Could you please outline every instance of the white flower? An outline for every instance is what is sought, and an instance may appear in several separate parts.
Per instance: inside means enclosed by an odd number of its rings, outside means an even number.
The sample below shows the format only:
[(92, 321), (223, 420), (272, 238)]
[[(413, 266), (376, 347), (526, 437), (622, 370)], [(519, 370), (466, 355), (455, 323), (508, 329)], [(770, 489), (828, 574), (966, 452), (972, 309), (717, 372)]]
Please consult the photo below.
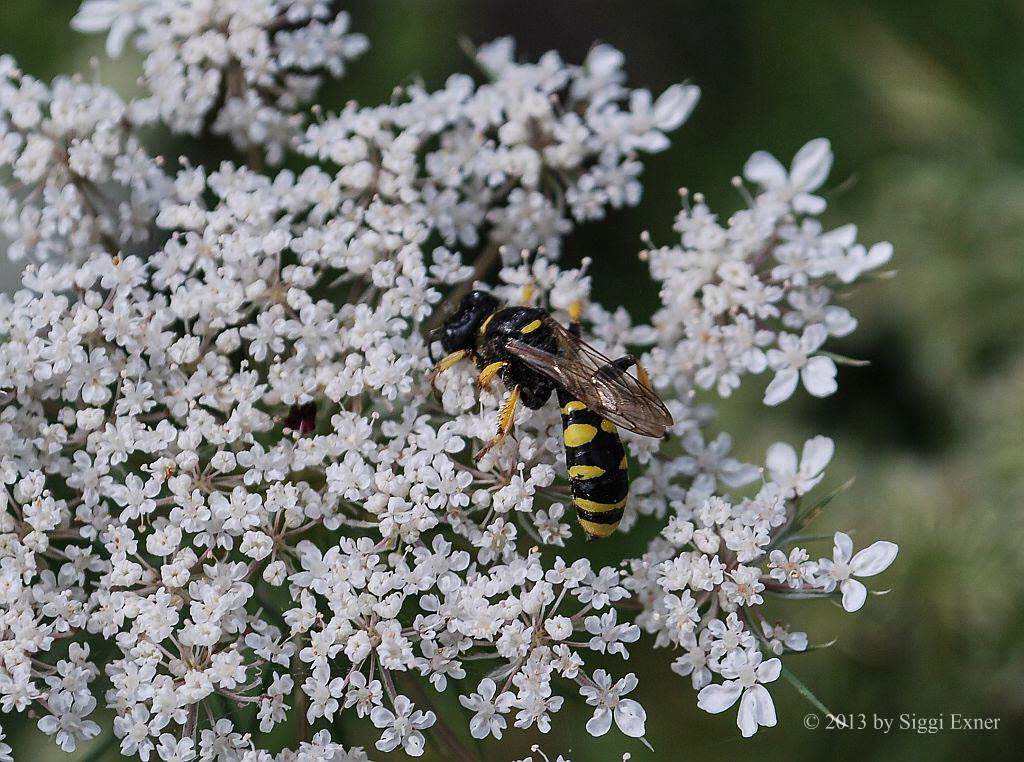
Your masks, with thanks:
[(432, 711), (424, 712), (414, 709), (414, 705), (407, 697), (400, 695), (394, 700), (394, 712), (382, 706), (375, 707), (370, 714), (371, 720), (376, 727), (384, 730), (381, 737), (376, 743), (376, 748), (387, 753), (401, 746), (408, 755), (416, 757), (422, 756), (424, 749), (424, 736), (420, 731), (433, 725), (437, 718)]
[(0, 727), (0, 762), (13, 762), (13, 757), (11, 756), (12, 748), (7, 744), (2, 742), (5, 737), (4, 730)]
[(706, 686), (698, 693), (698, 706), (708, 712), (721, 713), (740, 701), (737, 723), (744, 738), (755, 734), (760, 726), (774, 726), (777, 722), (774, 704), (768, 691), (763, 684), (775, 681), (781, 673), (781, 662), (777, 657), (762, 662), (762, 654), (754, 648), (746, 651), (735, 651), (723, 660), (720, 671), (726, 682)]
[(825, 208), (825, 200), (811, 193), (823, 184), (831, 168), (833, 157), (829, 141), (822, 137), (806, 143), (795, 155), (788, 173), (778, 160), (767, 152), (759, 151), (753, 154), (744, 167), (744, 175), (747, 179), (760, 185), (766, 190), (791, 203), (795, 211), (819, 215)]
[(139, 23), (139, 14), (150, 4), (150, 0), (85, 0), (71, 21), (72, 29), (83, 32), (97, 32), (109, 29), (106, 44), (107, 56), (117, 57), (121, 54), (125, 41)]
[(799, 463), (794, 448), (786, 443), (778, 442), (769, 447), (766, 456), (766, 467), (771, 478), (782, 490), (785, 497), (801, 496), (815, 487), (824, 478), (824, 470), (833, 457), (834, 451), (834, 441), (824, 436), (816, 436), (805, 442)]
[(178, 739), (168, 733), (160, 734), (159, 742), (156, 747), (156, 751), (163, 762), (190, 762), (196, 758), (196, 754), (193, 740), (189, 738)]
[(470, 733), (475, 738), (485, 738), (492, 735), (499, 740), (502, 736), (502, 732), (506, 726), (506, 719), (500, 715), (507, 713), (511, 708), (515, 699), (515, 695), (507, 691), (496, 697), (496, 683), (488, 677), (479, 684), (478, 693), (473, 693), (469, 697), (459, 696), (459, 702), (466, 708), (475, 713), (470, 722)]
[(634, 674), (630, 673), (612, 685), (610, 676), (603, 670), (599, 669), (593, 674), (593, 685), (582, 685), (580, 692), (589, 704), (597, 707), (593, 716), (586, 724), (587, 731), (594, 736), (601, 736), (608, 732), (614, 719), (616, 725), (625, 735), (638, 738), (644, 736), (646, 715), (642, 706), (634, 700), (620, 698), (635, 688), (638, 682)]
[(892, 243), (886, 242), (881, 242), (873, 245), (868, 249), (859, 244), (850, 247), (843, 256), (839, 257), (834, 265), (837, 277), (844, 283), (851, 283), (861, 276), (864, 272), (880, 267), (891, 259), (893, 251)]
[(589, 643), (590, 648), (601, 653), (620, 654), (624, 659), (628, 659), (629, 654), (624, 644), (636, 642), (640, 637), (640, 629), (635, 625), (628, 623), (617, 624), (617, 613), (615, 609), (611, 609), (600, 616), (588, 616), (584, 621), (585, 629), (594, 636)]
[(564, 640), (570, 637), (573, 631), (573, 625), (571, 620), (565, 616), (555, 616), (545, 621), (544, 625), (544, 629), (553, 640)]
[[(664, 150), (697, 101), (696, 87), (672, 84), (660, 96), (627, 87), (622, 53), (600, 44), (579, 67), (552, 53), (521, 63), (509, 39), (482, 46), (478, 59), (489, 81), (456, 73), (434, 92), (411, 82), (380, 105), (347, 104), (335, 114), (312, 107), (325, 76), (340, 76), (367, 45), (335, 2), (86, 0), (73, 26), (105, 35), (111, 55), (131, 44), (142, 55), (141, 96), (128, 101), (86, 76), (39, 82), (0, 55), (0, 162), (11, 182), (0, 188), (0, 224), (11, 260), (32, 257), (15, 295), (0, 298), (0, 561), (0, 712), (38, 711), (38, 728), (69, 752), (101, 730), (90, 717), (101, 698), (122, 753), (145, 760), (242, 759), (269, 762), (264, 736), (294, 726), (296, 711), (325, 727), (277, 755), (285, 760), (366, 760), (365, 752), (336, 744), (327, 725), (369, 719), (381, 732), (376, 748), (419, 756), (435, 717), (394, 691), (412, 680), (427, 691), (451, 692), (477, 661), (489, 674), (460, 705), (472, 736), (502, 738), (514, 707), (516, 728), (549, 732), (575, 681), (594, 710), (586, 729), (643, 737), (646, 713), (629, 697), (638, 679), (583, 672), (585, 652), (627, 656), (641, 645), (675, 649), (673, 671), (706, 690), (715, 672), (742, 684), (741, 725), (756, 727), (770, 712), (747, 653), (756, 643), (739, 610), (763, 627), (771, 652), (806, 647), (806, 636), (775, 625), (761, 594), (767, 586), (811, 594), (841, 586), (846, 604), (864, 596), (853, 577), (878, 571), (892, 560), (884, 544), (817, 564), (785, 541), (796, 500), (819, 482), (833, 446), (824, 436), (806, 442), (801, 460), (789, 445), (774, 445), (764, 470), (728, 456), (750, 442), (712, 427), (719, 400), (770, 367), (769, 403), (789, 397), (801, 382), (816, 396), (835, 390), (835, 366), (821, 350), (826, 336), (850, 333), (857, 321), (835, 302), (843, 285), (891, 256), (889, 244), (861, 247), (852, 223), (826, 232), (815, 215), (831, 156), (826, 141), (808, 143), (787, 171), (763, 154), (752, 156), (746, 173), (763, 187), (742, 211), (720, 219), (699, 194), (687, 195), (675, 224), (678, 240), (643, 252), (662, 299), (648, 323), (636, 322), (622, 306), (594, 304), (589, 259), (576, 267), (558, 263), (564, 239), (578, 224), (641, 201), (642, 153)], [(636, 351), (673, 418), (674, 448), (653, 437), (623, 437), (631, 481), (623, 529), (642, 519), (656, 527), (647, 547), (609, 567), (558, 557), (553, 550), (581, 531), (569, 514), (557, 406), (520, 406), (512, 436), (477, 460), (509, 388), (477, 389), (471, 361), (431, 378), (440, 348), (432, 335), (491, 252), (501, 260), (491, 293), (504, 304), (530, 304), (565, 325), (578, 310), (583, 333), (610, 357)], [(150, 124), (197, 137), (227, 136), (237, 155), (167, 163), (146, 150)], [(215, 692), (225, 711), (210, 724), (203, 709)], [(259, 736), (229, 718), (254, 713)], [(755, 497), (727, 493), (760, 480)], [(93, 653), (85, 643), (101, 638), (110, 647)], [(255, 169), (285, 160), (289, 170)]]
[(863, 583), (853, 577), (869, 577), (880, 573), (889, 567), (895, 559), (898, 552), (898, 545), (888, 541), (878, 541), (854, 554), (852, 539), (844, 532), (836, 532), (834, 538), (833, 559), (820, 559), (818, 563), (821, 582), (826, 591), (831, 591), (838, 585), (842, 595), (843, 606), (846, 611), (853, 612), (861, 608), (866, 600), (867, 590)]
[(833, 359), (820, 355), (811, 356), (826, 340), (828, 333), (826, 328), (819, 323), (806, 327), (801, 337), (782, 332), (778, 337), (778, 349), (769, 349), (767, 353), (768, 363), (776, 374), (765, 390), (763, 402), (767, 405), (777, 405), (791, 397), (800, 379), (809, 393), (817, 397), (829, 396), (838, 388), (835, 378), (837, 370)]

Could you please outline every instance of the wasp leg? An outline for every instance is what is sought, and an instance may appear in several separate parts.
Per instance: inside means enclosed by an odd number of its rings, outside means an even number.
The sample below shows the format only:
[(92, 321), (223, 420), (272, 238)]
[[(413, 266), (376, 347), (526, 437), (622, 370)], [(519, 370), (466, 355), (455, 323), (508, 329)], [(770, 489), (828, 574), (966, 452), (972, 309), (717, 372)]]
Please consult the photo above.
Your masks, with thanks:
[(478, 387), (482, 389), (487, 388), (498, 374), (508, 363), (503, 361), (497, 361), (489, 364), (479, 373), (477, 380)]
[(649, 374), (643, 365), (637, 361), (636, 363), (637, 375), (637, 379), (642, 386), (653, 392), (654, 390)]
[(574, 300), (570, 305), (568, 309), (568, 313), (572, 324), (578, 324), (583, 310), (583, 306), (582, 302), (578, 300)]
[(524, 285), (521, 293), (520, 302), (521, 306), (527, 306), (531, 303), (536, 292), (536, 287), (535, 282), (531, 279)]
[(480, 459), (491, 449), (501, 443), (513, 428), (516, 410), (520, 399), (520, 387), (516, 386), (511, 391), (499, 414), (497, 432), (475, 456), (476, 461)]
[(464, 350), (459, 350), (444, 357), (437, 365), (431, 374), (430, 379), (431, 385), (435, 387), (437, 378), (443, 373), (467, 357), (469, 353)]

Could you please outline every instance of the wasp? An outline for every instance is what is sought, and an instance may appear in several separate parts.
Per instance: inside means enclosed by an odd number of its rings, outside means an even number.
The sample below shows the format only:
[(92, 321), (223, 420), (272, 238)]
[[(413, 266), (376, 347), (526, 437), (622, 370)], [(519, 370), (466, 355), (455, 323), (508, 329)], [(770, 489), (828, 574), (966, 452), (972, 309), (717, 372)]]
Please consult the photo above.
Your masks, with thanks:
[[(579, 306), (570, 311), (571, 325), (567, 330), (545, 310), (522, 306), (504, 306), (490, 293), (476, 290), (466, 295), (451, 316), (438, 329), (445, 356), (437, 365), (432, 376), (432, 384), (440, 374), (468, 357), (478, 368), (477, 384), (485, 389), (498, 377), (510, 391), (499, 413), (497, 433), (477, 455), (478, 459), (509, 435), (519, 403), (531, 409), (540, 409), (554, 392), (561, 410), (566, 463), (576, 517), (589, 539), (611, 536), (621, 520), (629, 491), (628, 464), (617, 426), (650, 437), (664, 437), (674, 422), (669, 411), (651, 387), (647, 374), (631, 354), (616, 360), (609, 359), (580, 338)], [(637, 378), (626, 372), (636, 365)]]

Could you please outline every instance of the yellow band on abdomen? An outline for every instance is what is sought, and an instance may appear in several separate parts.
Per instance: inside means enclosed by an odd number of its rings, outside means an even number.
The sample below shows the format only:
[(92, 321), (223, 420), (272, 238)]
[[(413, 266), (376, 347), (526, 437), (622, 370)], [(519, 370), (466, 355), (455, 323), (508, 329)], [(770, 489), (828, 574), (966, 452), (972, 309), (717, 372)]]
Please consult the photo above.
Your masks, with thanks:
[(597, 502), (583, 498), (574, 498), (572, 502), (579, 508), (592, 513), (600, 513), (623, 508), (626, 503), (628, 498), (624, 498), (618, 502), (612, 503), (603, 503)]
[(581, 479), (586, 480), (598, 478), (606, 473), (605, 469), (597, 466), (589, 465), (577, 465), (569, 468), (568, 472), (570, 479)]
[(565, 428), (563, 437), (565, 445), (569, 447), (579, 447), (592, 441), (595, 437), (597, 433), (597, 428), (588, 424), (572, 424)]
[(592, 537), (605, 538), (609, 536), (615, 532), (618, 526), (618, 521), (614, 524), (599, 524), (583, 519), (579, 519), (579, 523), (586, 533)]

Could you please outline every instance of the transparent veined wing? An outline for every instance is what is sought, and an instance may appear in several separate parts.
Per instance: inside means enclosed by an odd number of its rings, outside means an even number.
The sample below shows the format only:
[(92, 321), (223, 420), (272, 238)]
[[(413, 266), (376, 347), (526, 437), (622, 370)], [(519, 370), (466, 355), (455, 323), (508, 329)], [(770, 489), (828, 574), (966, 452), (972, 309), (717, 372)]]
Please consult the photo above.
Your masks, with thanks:
[(553, 353), (534, 347), (518, 339), (510, 339), (506, 345), (507, 350), (530, 367), (555, 381), (587, 406), (618, 426), (645, 436), (664, 437), (673, 422), (671, 414), (656, 393), (639, 382), (636, 378), (617, 366), (608, 358), (551, 318), (545, 320), (558, 340), (559, 352)]

